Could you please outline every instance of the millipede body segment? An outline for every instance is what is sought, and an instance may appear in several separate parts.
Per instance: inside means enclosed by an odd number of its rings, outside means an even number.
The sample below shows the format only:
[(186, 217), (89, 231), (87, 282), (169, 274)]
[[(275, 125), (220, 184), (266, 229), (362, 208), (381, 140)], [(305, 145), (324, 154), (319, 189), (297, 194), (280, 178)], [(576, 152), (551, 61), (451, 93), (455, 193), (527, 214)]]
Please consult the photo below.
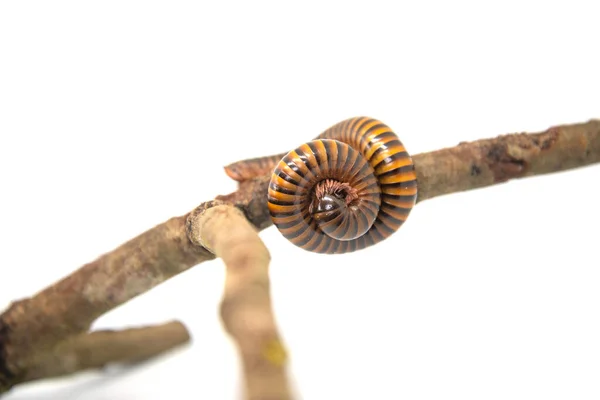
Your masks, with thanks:
[(284, 236), (294, 244), (306, 250), (321, 253), (342, 253), (355, 251), (377, 243), (390, 236), (404, 223), (416, 201), (417, 185), (413, 162), (400, 140), (390, 128), (378, 120), (366, 117), (358, 117), (343, 121), (329, 128), (312, 141), (304, 144), (286, 154), (250, 159), (231, 164), (225, 168), (226, 173), (235, 180), (241, 181), (272, 172), (267, 198), (268, 205), (273, 222)]

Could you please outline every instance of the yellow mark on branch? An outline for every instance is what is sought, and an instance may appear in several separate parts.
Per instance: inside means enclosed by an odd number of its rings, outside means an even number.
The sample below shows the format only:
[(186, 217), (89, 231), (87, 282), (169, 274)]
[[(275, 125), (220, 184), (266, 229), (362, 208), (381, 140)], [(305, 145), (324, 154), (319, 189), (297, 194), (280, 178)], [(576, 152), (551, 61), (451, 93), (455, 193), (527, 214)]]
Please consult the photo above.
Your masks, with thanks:
[(268, 341), (263, 349), (263, 355), (267, 361), (279, 367), (283, 366), (287, 360), (287, 353), (285, 348), (281, 342), (277, 339)]

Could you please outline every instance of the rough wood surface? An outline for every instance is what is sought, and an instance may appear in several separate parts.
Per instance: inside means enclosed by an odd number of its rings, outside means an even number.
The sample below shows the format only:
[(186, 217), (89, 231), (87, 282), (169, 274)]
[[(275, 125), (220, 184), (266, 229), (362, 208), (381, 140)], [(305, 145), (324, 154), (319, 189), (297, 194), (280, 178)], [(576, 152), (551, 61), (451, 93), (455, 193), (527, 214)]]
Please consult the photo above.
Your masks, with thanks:
[(190, 243), (185, 232), (186, 216), (171, 219), (149, 230), (85, 266), (30, 298), (14, 302), (0, 317), (0, 394), (24, 379), (36, 355), (50, 350), (65, 339), (87, 332), (92, 322), (101, 315), (173, 276), (203, 261), (215, 258), (211, 253)]
[(181, 322), (174, 321), (160, 325), (127, 329), (119, 331), (105, 330), (78, 335), (66, 340), (47, 353), (43, 353), (37, 356), (24, 377), (23, 382), (41, 379), (68, 375), (91, 369), (100, 369), (113, 364), (131, 364), (141, 362), (179, 346), (189, 342), (190, 336), (185, 326)]
[(250, 400), (272, 399), (285, 400), (291, 399), (288, 380), (286, 373), (286, 352), (276, 326), (271, 304), (268, 268), (270, 260), (269, 252), (259, 236), (256, 228), (252, 226), (238, 208), (218, 202), (211, 202), (208, 206), (202, 205), (189, 216), (188, 233), (191, 241), (205, 247), (222, 259), (226, 266), (226, 278), (223, 299), (221, 305), (221, 317), (226, 330), (236, 342), (242, 362), (246, 389), (246, 398)]
[(562, 171), (600, 162), (600, 120), (592, 120), (586, 123), (557, 126), (542, 132), (533, 134), (521, 133), (504, 135), (491, 139), (486, 139), (463, 143), (453, 147), (416, 155), (414, 159), (419, 187), (418, 201), (424, 200), (446, 194), (480, 188), (508, 181), (513, 179)]

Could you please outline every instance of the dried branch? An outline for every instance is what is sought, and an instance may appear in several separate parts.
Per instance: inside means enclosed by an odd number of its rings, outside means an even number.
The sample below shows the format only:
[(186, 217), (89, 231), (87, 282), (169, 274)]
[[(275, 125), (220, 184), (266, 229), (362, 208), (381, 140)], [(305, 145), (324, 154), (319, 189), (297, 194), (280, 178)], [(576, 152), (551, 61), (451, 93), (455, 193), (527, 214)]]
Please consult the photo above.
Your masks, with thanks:
[(86, 370), (103, 368), (111, 364), (131, 364), (144, 361), (188, 342), (191, 338), (186, 328), (181, 322), (173, 321), (162, 325), (116, 331), (97, 331), (92, 333), (75, 336), (63, 342), (49, 352), (37, 357), (24, 377), (23, 382), (72, 374)]
[(505, 135), (494, 138), (462, 143), (454, 147), (416, 155), (414, 159), (419, 187), (418, 201), (451, 193), (475, 189), (500, 183), (513, 179), (557, 172), (585, 166), (600, 162), (600, 120), (591, 120), (587, 123), (557, 126), (540, 133), (530, 134), (524, 133)]
[(173, 276), (203, 261), (215, 258), (211, 253), (190, 243), (185, 232), (186, 216), (171, 219), (153, 228), (79, 269), (72, 274), (30, 298), (14, 302), (0, 317), (0, 393), (23, 381), (29, 368), (35, 365), (34, 357), (50, 350), (61, 342), (73, 336), (87, 332), (93, 321), (101, 315)]
[[(66, 338), (86, 332), (97, 317), (194, 265), (215, 258), (210, 252), (191, 243), (185, 235), (186, 215), (173, 218), (153, 228), (82, 268), (31, 298), (13, 303), (0, 317), (0, 393), (23, 380), (36, 354), (49, 350)], [(413, 156), (419, 184), (419, 201), (450, 193), (484, 187), (517, 178), (567, 170), (600, 162), (600, 120), (592, 120), (587, 123), (557, 126), (540, 133), (508, 135), (461, 144), (455, 147)], [(272, 223), (265, 203), (269, 177), (264, 176), (240, 183), (238, 190), (231, 194), (217, 198), (235, 205), (242, 210), (247, 219), (259, 230), (267, 227)]]
[(285, 367), (287, 358), (285, 349), (278, 334), (270, 299), (268, 267), (270, 260), (269, 252), (259, 237), (256, 228), (251, 225), (238, 208), (218, 202), (209, 202), (198, 207), (188, 218), (188, 234), (191, 241), (208, 249), (222, 259), (226, 266), (226, 277), (224, 295), (221, 305), (221, 316), (226, 329), (237, 343), (244, 369), (247, 396), (249, 400), (270, 399), (286, 400), (291, 398)]

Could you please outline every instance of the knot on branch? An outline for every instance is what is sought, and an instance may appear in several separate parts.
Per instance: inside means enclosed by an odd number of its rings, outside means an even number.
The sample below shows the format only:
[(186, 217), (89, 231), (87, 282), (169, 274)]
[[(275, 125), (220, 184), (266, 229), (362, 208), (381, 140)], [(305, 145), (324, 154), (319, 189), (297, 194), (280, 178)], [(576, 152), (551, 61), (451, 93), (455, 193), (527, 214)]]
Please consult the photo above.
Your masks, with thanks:
[(186, 220), (186, 234), (191, 243), (197, 246), (200, 246), (214, 254), (214, 251), (202, 240), (201, 229), (202, 231), (203, 219), (201, 217), (207, 210), (213, 207), (227, 204), (226, 202), (219, 200), (210, 200), (212, 201), (203, 202), (189, 214)]
[[(482, 143), (482, 147), (484, 151), (485, 162), (493, 175), (494, 182), (497, 183), (505, 182), (511, 179), (523, 177), (527, 174), (530, 165), (529, 161), (541, 156), (543, 152), (550, 151), (559, 138), (559, 132), (557, 128), (551, 128), (543, 132), (535, 134), (530, 134), (524, 133), (509, 135), (502, 135), (493, 140)], [(473, 167), (472, 174), (477, 175), (477, 170)]]

